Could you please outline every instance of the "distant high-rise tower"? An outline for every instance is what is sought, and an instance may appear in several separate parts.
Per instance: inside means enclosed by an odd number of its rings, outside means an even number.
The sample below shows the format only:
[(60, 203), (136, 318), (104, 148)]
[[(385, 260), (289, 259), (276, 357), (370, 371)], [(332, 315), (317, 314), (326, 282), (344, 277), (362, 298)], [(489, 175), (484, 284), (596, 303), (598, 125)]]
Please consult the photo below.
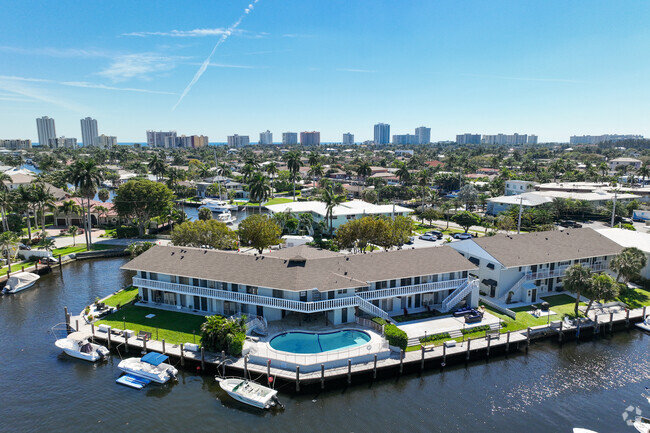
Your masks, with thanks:
[(260, 137), (259, 144), (264, 145), (269, 145), (273, 144), (273, 137), (272, 133), (268, 130), (265, 131), (260, 133)]
[(227, 142), (230, 147), (234, 147), (245, 146), (249, 145), (249, 136), (240, 136), (236, 134), (232, 136), (227, 136)]
[(354, 134), (352, 134), (348, 132), (343, 134), (343, 139), (342, 144), (347, 145), (353, 145), (354, 143)]
[(390, 141), (390, 124), (379, 123), (374, 125), (374, 144), (388, 144)]
[(49, 146), (49, 139), (56, 139), (55, 123), (54, 119), (44, 116), (44, 117), (36, 119), (37, 128), (39, 143), (39, 145), (44, 146)]
[(98, 145), (98, 133), (97, 120), (89, 117), (84, 118), (86, 119), (81, 119), (81, 129), (83, 146), (93, 146)]
[(177, 145), (177, 131), (154, 131), (150, 130), (146, 132), (147, 134), (147, 146), (150, 147), (175, 148)]
[(282, 135), (282, 144), (285, 145), (294, 145), (298, 143), (298, 134), (294, 132), (284, 132)]
[(415, 129), (415, 135), (417, 138), (417, 143), (415, 144), (428, 144), (431, 142), (430, 138), (431, 128), (427, 128), (427, 127), (422, 126)]
[(314, 131), (309, 132), (305, 131), (300, 133), (300, 141), (301, 145), (320, 145), (320, 132)]

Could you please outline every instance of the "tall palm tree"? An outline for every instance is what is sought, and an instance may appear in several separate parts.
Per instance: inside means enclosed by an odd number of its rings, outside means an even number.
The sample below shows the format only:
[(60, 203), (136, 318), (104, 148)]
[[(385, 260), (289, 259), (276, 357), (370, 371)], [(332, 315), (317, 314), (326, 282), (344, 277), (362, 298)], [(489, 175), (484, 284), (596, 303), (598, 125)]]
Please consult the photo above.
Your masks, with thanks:
[(318, 153), (311, 151), (308, 157), (308, 164), (311, 166), (313, 166), (319, 163), (321, 158), (320, 159), (320, 155)]
[(324, 174), (324, 170), (322, 164), (318, 162), (318, 163), (315, 164), (310, 166), (309, 175), (313, 178), (314, 182), (315, 184), (317, 180), (317, 179), (322, 177)]
[(298, 178), (298, 174), (302, 165), (301, 156), (301, 151), (292, 151), (285, 154), (285, 159), (287, 162), (288, 169), (291, 175), (291, 179), (293, 183), (293, 202), (296, 196), (295, 191), (296, 182)]
[(426, 168), (417, 173), (418, 184), (422, 189), (422, 210), (424, 210), (425, 195), (431, 181), (431, 174)]
[(154, 154), (148, 164), (148, 168), (151, 173), (156, 176), (156, 180), (159, 181), (161, 177), (165, 174), (167, 168), (164, 160), (160, 158), (157, 154)]
[(9, 229), (7, 218), (7, 213), (13, 206), (16, 201), (14, 194), (7, 190), (0, 190), (0, 212), (2, 219), (2, 223), (3, 231), (8, 231)]
[(253, 202), (258, 202), (259, 210), (261, 214), (262, 202), (268, 199), (271, 193), (271, 187), (268, 178), (259, 172), (254, 174), (251, 178), (249, 182), (249, 191), (250, 197)]
[(650, 177), (650, 166), (648, 161), (647, 161), (637, 170), (636, 174), (641, 177), (641, 183), (645, 185), (645, 181), (646, 177)]
[(48, 186), (40, 182), (36, 182), (38, 183), (33, 184), (33, 196), (36, 204), (38, 208), (38, 213), (40, 213), (41, 223), (42, 238), (46, 238), (45, 223), (45, 213), (48, 208), (52, 209), (55, 205), (55, 198), (51, 192)]
[(93, 159), (77, 160), (70, 168), (70, 180), (80, 192), (87, 200), (86, 228), (85, 233), (87, 241), (87, 247), (89, 250), (92, 245), (92, 237), (91, 232), (92, 228), (91, 211), (91, 200), (95, 195), (97, 189), (103, 180), (103, 176), (101, 170)]
[(271, 180), (271, 187), (272, 189), (271, 196), (274, 197), (275, 188), (274, 187), (275, 176), (276, 176), (278, 172), (277, 163), (275, 162), (269, 162), (271, 163), (267, 164), (265, 169)]
[(356, 170), (357, 175), (362, 178), (365, 187), (366, 183), (366, 179), (372, 174), (372, 170), (370, 164), (366, 161), (362, 161), (358, 166)]
[(70, 226), (71, 222), (71, 215), (74, 214), (80, 215), (82, 210), (75, 200), (69, 199), (71, 200), (64, 201), (58, 208), (59, 211), (65, 214), (66, 218), (66, 226)]
[(395, 174), (397, 175), (400, 180), (402, 184), (406, 185), (410, 182), (411, 176), (411, 175), (408, 168), (405, 164), (402, 163), (399, 168)]
[(580, 298), (580, 294), (585, 292), (589, 287), (591, 283), (591, 273), (589, 269), (579, 264), (574, 264), (566, 270), (563, 280), (563, 286), (568, 292), (575, 293), (576, 299), (574, 307), (574, 312), (577, 317)]
[(345, 201), (345, 196), (334, 193), (332, 187), (324, 190), (320, 197), (320, 201), (324, 202), (326, 206), (326, 220), (329, 219), (330, 223), (330, 234), (334, 233), (333, 232), (333, 209), (337, 206)]
[(11, 272), (11, 257), (10, 250), (14, 248), (18, 242), (18, 237), (15, 233), (8, 231), (0, 233), (0, 249), (4, 250), (5, 254), (7, 258), (8, 267), (8, 271)]
[(601, 162), (598, 166), (598, 170), (600, 171), (603, 178), (605, 178), (609, 171), (609, 168), (606, 162)]
[[(33, 184), (28, 186), (20, 185), (17, 190), (17, 201), (25, 216), (27, 220), (28, 238), (31, 242), (32, 231), (31, 226), (31, 211), (35, 210), (35, 201), (33, 191), (34, 191)], [(35, 224), (37, 223), (35, 219)]]
[(453, 208), (453, 204), (449, 201), (446, 201), (442, 203), (440, 207), (445, 216), (446, 220), (446, 230), (450, 229), (449, 228), (449, 216), (450, 218), (449, 211)]
[(611, 269), (617, 272), (616, 283), (623, 277), (623, 281), (626, 283), (632, 278), (639, 273), (639, 271), (647, 265), (647, 259), (644, 253), (637, 248), (633, 247), (623, 248), (623, 251), (616, 256), (612, 260), (610, 264)]

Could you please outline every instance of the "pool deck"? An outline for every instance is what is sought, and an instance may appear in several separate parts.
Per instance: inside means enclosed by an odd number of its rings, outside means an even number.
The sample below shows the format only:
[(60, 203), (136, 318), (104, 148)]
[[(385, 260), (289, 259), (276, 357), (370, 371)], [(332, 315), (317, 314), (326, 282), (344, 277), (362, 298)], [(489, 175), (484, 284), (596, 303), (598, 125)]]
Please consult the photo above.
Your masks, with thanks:
[(500, 319), (486, 311), (481, 322), (469, 324), (465, 324), (463, 316), (458, 318), (451, 316), (446, 316), (423, 319), (417, 321), (397, 323), (397, 327), (404, 331), (410, 339), (415, 338), (422, 338), (428, 335), (433, 335), (456, 330), (460, 331), (464, 329), (469, 329), (480, 326), (498, 324)]

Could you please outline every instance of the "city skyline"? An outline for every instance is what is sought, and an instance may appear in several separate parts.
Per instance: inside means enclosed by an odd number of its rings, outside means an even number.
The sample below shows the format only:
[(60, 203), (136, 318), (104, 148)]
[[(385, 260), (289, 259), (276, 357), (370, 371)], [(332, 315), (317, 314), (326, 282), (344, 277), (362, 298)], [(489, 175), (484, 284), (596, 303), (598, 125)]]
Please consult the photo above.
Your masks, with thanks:
[[(6, 66), (0, 76), (0, 126), (4, 136), (38, 141), (33, 119), (44, 116), (56, 118), (59, 136), (79, 137), (79, 118), (99, 119), (103, 131), (125, 142), (144, 142), (146, 130), (195, 131), (221, 142), (234, 132), (256, 138), (261, 131), (320, 131), (322, 142), (340, 142), (343, 131), (353, 133), (357, 142), (373, 139), (373, 125), (382, 120), (391, 124), (392, 131), (409, 133), (420, 124), (431, 128), (431, 142), (450, 140), (463, 131), (505, 132), (534, 130), (541, 142), (566, 141), (573, 135), (633, 134), (650, 136), (644, 100), (650, 95), (645, 83), (650, 72), (650, 60), (640, 55), (650, 41), (650, 33), (642, 20), (650, 11), (650, 4), (632, 1), (625, 9), (609, 2), (506, 2), (495, 4), (473, 1), (444, 4), (425, 2), (353, 4), (337, 0), (326, 4), (291, 1), (260, 0), (256, 2), (198, 3), (190, 7), (176, 4), (155, 10), (150, 2), (98, 4), (89, 9), (25, 2), (3, 5), (4, 23), (0, 48)], [(31, 11), (29, 27), (22, 18), (28, 7)], [(385, 31), (396, 24), (397, 31)]]

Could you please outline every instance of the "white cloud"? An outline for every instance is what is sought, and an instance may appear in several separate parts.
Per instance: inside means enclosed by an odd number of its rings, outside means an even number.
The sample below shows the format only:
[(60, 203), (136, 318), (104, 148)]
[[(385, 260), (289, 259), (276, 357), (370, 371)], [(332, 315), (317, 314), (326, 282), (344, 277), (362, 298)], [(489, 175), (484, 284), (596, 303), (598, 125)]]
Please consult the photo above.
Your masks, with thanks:
[(0, 46), (0, 51), (34, 56), (35, 55), (66, 58), (79, 57), (110, 57), (114, 55), (109, 52), (95, 49), (57, 48), (46, 47), (38, 48), (31, 48), (29, 49), (20, 47), (4, 46)]
[[(175, 95), (175, 93), (169, 92), (145, 89), (124, 87), (107, 86), (102, 84), (85, 82), (69, 81), (57, 81), (53, 80), (27, 77), (11, 76), (0, 76), (0, 80), (23, 82), (46, 83), (65, 86), (69, 87), (90, 88), (105, 90), (133, 92), (139, 93), (162, 94)], [(12, 92), (11, 87), (4, 89)], [(0, 97), (5, 96), (10, 96), (8, 95), (0, 95)]]
[(204, 29), (182, 30), (173, 30), (165, 32), (136, 32), (124, 33), (120, 36), (131, 36), (140, 37), (157, 36), (180, 37), (199, 37), (216, 36), (220, 36), (228, 32), (228, 29), (220, 28), (214, 28), (210, 29)]
[(184, 59), (184, 57), (176, 56), (168, 56), (152, 53), (134, 54), (122, 55), (115, 57), (107, 68), (97, 74), (110, 79), (114, 82), (124, 81), (133, 78), (150, 79), (150, 74), (163, 72), (173, 69), (176, 65), (177, 61)]
[(513, 77), (507, 76), (489, 75), (466, 73), (462, 74), (462, 75), (470, 77), (486, 78), (506, 80), (517, 81), (522, 81), (545, 82), (553, 82), (576, 83), (583, 83), (584, 81), (569, 79), (554, 78), (534, 77)]

